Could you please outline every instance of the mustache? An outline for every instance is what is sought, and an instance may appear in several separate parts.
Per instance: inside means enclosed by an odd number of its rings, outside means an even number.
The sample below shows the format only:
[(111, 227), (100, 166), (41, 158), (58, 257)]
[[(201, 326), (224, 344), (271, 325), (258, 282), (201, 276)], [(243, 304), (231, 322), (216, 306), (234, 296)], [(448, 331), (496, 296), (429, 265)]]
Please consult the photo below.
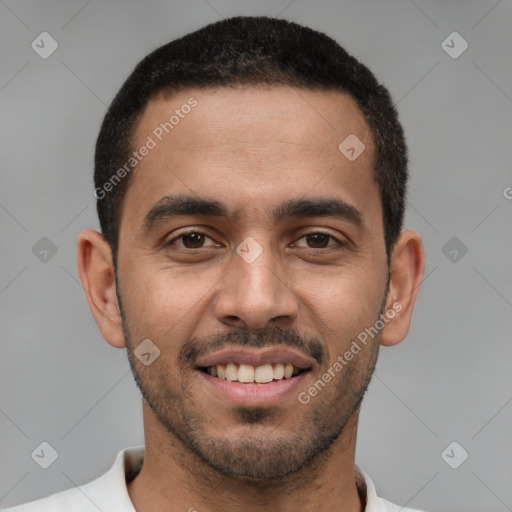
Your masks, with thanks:
[(326, 359), (328, 355), (325, 346), (316, 338), (309, 339), (304, 337), (296, 329), (283, 329), (277, 326), (271, 326), (257, 331), (250, 331), (242, 329), (219, 334), (211, 337), (203, 338), (192, 337), (187, 340), (180, 351), (179, 360), (181, 365), (187, 365), (194, 364), (197, 359), (213, 352), (221, 350), (226, 347), (247, 347), (260, 348), (272, 346), (289, 347), (297, 349), (305, 355), (314, 358), (320, 366)]

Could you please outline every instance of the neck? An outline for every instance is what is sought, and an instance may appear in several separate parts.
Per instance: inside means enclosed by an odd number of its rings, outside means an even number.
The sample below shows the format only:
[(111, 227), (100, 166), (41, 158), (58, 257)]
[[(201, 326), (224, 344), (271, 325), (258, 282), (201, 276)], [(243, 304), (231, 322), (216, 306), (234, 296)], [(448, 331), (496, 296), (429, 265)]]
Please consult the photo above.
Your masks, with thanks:
[(144, 400), (145, 453), (143, 467), (135, 479), (128, 484), (128, 493), (137, 512), (222, 512), (262, 512), (270, 507), (277, 512), (294, 512), (298, 509), (305, 510), (334, 510), (341, 512), (362, 512), (364, 508), (356, 486), (355, 465), (355, 450), (359, 410), (355, 412), (329, 450), (318, 456), (312, 463), (295, 474), (268, 482), (250, 479), (225, 476), (207, 465), (162, 427)]

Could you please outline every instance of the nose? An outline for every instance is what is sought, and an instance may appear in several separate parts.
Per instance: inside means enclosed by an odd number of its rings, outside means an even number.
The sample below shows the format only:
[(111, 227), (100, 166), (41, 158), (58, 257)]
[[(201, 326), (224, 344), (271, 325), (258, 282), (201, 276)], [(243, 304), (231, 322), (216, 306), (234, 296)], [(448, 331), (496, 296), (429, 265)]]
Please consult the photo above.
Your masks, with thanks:
[(299, 307), (298, 299), (287, 284), (287, 280), (284, 272), (273, 256), (270, 248), (264, 248), (262, 253), (256, 260), (249, 263), (236, 254), (231, 267), (224, 279), (214, 301), (214, 313), (219, 322), (232, 327), (243, 328), (249, 330), (261, 330), (269, 324), (277, 324), (281, 327), (289, 326), (296, 320)]

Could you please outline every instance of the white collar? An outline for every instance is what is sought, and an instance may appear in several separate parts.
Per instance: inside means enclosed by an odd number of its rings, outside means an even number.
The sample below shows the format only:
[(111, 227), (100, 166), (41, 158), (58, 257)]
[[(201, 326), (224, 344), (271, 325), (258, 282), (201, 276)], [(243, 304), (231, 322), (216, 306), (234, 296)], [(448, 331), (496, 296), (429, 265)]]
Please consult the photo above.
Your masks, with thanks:
[[(144, 446), (133, 446), (125, 449), (118, 453), (116, 460), (110, 471), (112, 478), (112, 483), (115, 488), (120, 490), (118, 496), (124, 508), (119, 508), (125, 512), (136, 512), (130, 500), (126, 485), (126, 480), (131, 481), (138, 473), (142, 467), (145, 451)], [(375, 485), (366, 472), (356, 465), (356, 484), (361, 495), (366, 495), (366, 503), (365, 512), (419, 512), (409, 508), (401, 507), (377, 496)], [(131, 509), (127, 506), (128, 502)]]

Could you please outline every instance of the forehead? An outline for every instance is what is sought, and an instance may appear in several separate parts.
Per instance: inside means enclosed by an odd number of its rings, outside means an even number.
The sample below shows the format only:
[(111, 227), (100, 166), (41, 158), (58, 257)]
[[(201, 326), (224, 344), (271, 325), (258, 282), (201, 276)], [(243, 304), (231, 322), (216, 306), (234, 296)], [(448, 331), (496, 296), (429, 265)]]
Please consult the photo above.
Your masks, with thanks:
[[(314, 189), (314, 195), (339, 193), (344, 200), (364, 206), (371, 199), (379, 203), (378, 193), (373, 174), (374, 147), (370, 130), (354, 99), (349, 95), (332, 91), (312, 91), (281, 86), (277, 87), (244, 88), (192, 89), (166, 97), (162, 94), (149, 102), (139, 121), (133, 146), (136, 150), (151, 139), (153, 147), (136, 167), (124, 203), (132, 205), (129, 209), (123, 208), (123, 221), (125, 213), (134, 220), (142, 215), (163, 195), (183, 192), (214, 197), (240, 210), (249, 204), (253, 207), (307, 194)], [(354, 136), (365, 145), (365, 150), (352, 162), (338, 147), (346, 138)]]
[(282, 86), (241, 88), (227, 87), (215, 89), (190, 90), (167, 96), (160, 94), (149, 102), (140, 120), (136, 133), (136, 139), (142, 143), (146, 135), (154, 132), (157, 137), (160, 125), (171, 120), (172, 128), (170, 133), (161, 133), (168, 143), (172, 143), (176, 152), (191, 146), (204, 149), (211, 145), (221, 152), (224, 144), (244, 144), (268, 142), (294, 143), (301, 142), (305, 149), (332, 153), (337, 150), (341, 135), (352, 133), (365, 137), (369, 135), (368, 127), (356, 102), (350, 95), (336, 91), (312, 91)]

